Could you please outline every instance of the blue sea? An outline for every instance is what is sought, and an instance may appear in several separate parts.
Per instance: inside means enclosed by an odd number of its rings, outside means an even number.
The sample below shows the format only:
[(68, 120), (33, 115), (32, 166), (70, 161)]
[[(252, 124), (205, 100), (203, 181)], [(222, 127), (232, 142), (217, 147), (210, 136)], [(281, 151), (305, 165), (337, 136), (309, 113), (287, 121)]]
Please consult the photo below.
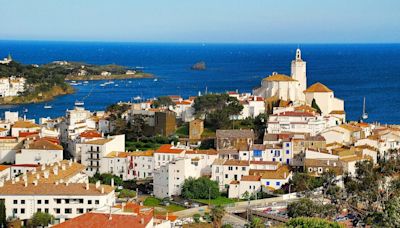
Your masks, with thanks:
[[(119, 101), (130, 101), (133, 97), (140, 96), (144, 98), (151, 98), (162, 95), (179, 95), (186, 97), (193, 95), (197, 95), (199, 91), (220, 92), (236, 90), (240, 92), (249, 92), (255, 87), (259, 86), (261, 79), (275, 71), (286, 74), (290, 74), (290, 62), (294, 58), (297, 44), (175, 44), (151, 43), (52, 42), (27, 41), (0, 41), (0, 57), (4, 57), (10, 53), (16, 61), (26, 64), (42, 64), (58, 60), (74, 61), (95, 64), (118, 64), (133, 68), (142, 66), (144, 71), (154, 74), (159, 80), (155, 82), (151, 79), (115, 80), (118, 87), (111, 85), (100, 87), (101, 81), (95, 81), (88, 84), (76, 86), (76, 94), (61, 96), (48, 103), (52, 105), (53, 109), (43, 109), (44, 104), (33, 104), (17, 106), (0, 106), (1, 113), (7, 110), (16, 110), (21, 111), (26, 107), (29, 111), (26, 116), (31, 118), (64, 116), (66, 109), (73, 109), (75, 101), (84, 99), (85, 107), (90, 110), (103, 110), (106, 106)], [(306, 44), (300, 46), (302, 53), (302, 57), (307, 63), (307, 76), (309, 85), (316, 82), (322, 82), (330, 88), (335, 91), (335, 96), (344, 100), (348, 119), (353, 120), (359, 119), (362, 111), (362, 99), (366, 96), (366, 104), (370, 122), (378, 121), (382, 123), (400, 123), (400, 44)], [(189, 68), (198, 61), (206, 61), (207, 71), (193, 71)]]

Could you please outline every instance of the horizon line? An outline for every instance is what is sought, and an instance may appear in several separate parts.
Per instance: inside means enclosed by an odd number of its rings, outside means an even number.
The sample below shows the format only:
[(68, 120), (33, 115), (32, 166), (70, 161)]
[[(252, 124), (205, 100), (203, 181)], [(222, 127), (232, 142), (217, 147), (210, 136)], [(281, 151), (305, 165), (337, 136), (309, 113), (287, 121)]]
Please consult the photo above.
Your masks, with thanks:
[(396, 42), (384, 42), (386, 41), (380, 42), (247, 42), (243, 41), (243, 42), (228, 41), (224, 42), (216, 41), (209, 42), (201, 41), (135, 41), (113, 40), (65, 40), (59, 39), (61, 40), (47, 39), (1, 39), (0, 37), (0, 42), (43, 42), (66, 43), (130, 43), (135, 44), (133, 43), (142, 44), (212, 44), (236, 44), (259, 45), (292, 45), (308, 45), (312, 44), (316, 45), (332, 45), (355, 44), (361, 44), (365, 45), (372, 44), (400, 44), (400, 41)]

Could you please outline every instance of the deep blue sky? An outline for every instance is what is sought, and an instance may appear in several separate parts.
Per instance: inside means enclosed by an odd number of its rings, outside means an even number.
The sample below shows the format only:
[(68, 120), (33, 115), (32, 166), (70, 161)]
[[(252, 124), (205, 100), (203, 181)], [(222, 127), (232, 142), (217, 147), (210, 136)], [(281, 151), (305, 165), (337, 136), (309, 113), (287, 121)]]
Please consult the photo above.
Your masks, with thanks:
[(49, 40), (62, 40), (152, 42), (208, 42), (249, 43), (361, 43), (400, 42), (400, 0), (261, 0), (110, 0), (0, 0), (0, 39)]

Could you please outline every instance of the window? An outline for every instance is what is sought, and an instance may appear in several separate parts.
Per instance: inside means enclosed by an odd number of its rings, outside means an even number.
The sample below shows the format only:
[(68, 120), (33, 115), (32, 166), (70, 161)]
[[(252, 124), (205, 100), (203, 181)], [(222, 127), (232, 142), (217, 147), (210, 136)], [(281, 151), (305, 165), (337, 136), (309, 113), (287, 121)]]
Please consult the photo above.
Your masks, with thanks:
[(21, 208), (21, 214), (25, 214), (25, 208)]
[(84, 203), (84, 199), (79, 199), (79, 203), (82, 204)]
[(286, 154), (290, 154), (290, 151), (288, 150), (286, 150)]
[(95, 204), (99, 204), (99, 200), (95, 200)]
[(256, 157), (261, 157), (262, 155), (262, 151), (260, 150), (254, 150), (253, 152), (253, 156)]
[(71, 214), (72, 213), (72, 209), (70, 208), (65, 208), (65, 214)]
[(18, 211), (15, 207), (13, 210), (13, 213), (14, 215), (18, 213)]
[(228, 169), (229, 170), (233, 170), (233, 167), (229, 166)]
[(13, 204), (18, 204), (18, 200), (13, 200)]
[(60, 214), (61, 210), (58, 208), (53, 209), (55, 210), (56, 214)]
[(286, 147), (290, 147), (290, 143), (286, 143)]
[(21, 204), (25, 204), (25, 200), (21, 200)]
[(275, 162), (276, 159), (275, 158), (271, 159)]
[(39, 200), (38, 199), (37, 204), (41, 204), (42, 202), (43, 201)]
[(61, 204), (61, 199), (56, 199), (56, 203), (59, 204)]
[(49, 209), (47, 208), (45, 208), (45, 213), (49, 213)]
[(225, 174), (225, 178), (228, 179), (228, 174)]
[(276, 182), (276, 186), (280, 186), (280, 182)]
[(82, 208), (77, 208), (76, 211), (77, 214), (81, 214), (84, 213), (84, 209)]
[(39, 208), (38, 207), (37, 212), (41, 212), (41, 208)]
[(246, 167), (242, 167), (242, 171), (246, 171)]
[(45, 202), (44, 200), (45, 204), (49, 204), (49, 200), (45, 200)]
[(88, 200), (88, 204), (92, 204), (92, 200)]
[(290, 159), (286, 159), (286, 164), (289, 164), (290, 163)]
[(269, 180), (268, 182), (267, 180), (266, 185), (269, 186), (270, 184)]
[(69, 204), (69, 199), (65, 199), (65, 203), (68, 204)]

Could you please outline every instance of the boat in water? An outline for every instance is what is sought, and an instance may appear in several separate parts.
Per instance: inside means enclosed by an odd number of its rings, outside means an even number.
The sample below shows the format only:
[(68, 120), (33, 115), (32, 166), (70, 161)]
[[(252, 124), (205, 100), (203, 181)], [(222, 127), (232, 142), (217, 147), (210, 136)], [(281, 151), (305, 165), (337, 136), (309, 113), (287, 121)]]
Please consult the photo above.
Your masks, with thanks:
[(84, 102), (82, 101), (77, 101), (79, 100), (75, 101), (74, 105), (75, 103), (75, 106), (83, 106), (84, 104)]
[(141, 99), (141, 97), (139, 96), (137, 96), (133, 98), (136, 102), (137, 101)]
[(363, 103), (363, 112), (361, 118), (363, 120), (369, 119), (368, 118), (368, 113), (366, 111), (366, 99), (364, 96)]
[(152, 81), (157, 82), (159, 80), (156, 78)]
[(45, 104), (44, 107), (44, 109), (52, 109), (52, 105)]

